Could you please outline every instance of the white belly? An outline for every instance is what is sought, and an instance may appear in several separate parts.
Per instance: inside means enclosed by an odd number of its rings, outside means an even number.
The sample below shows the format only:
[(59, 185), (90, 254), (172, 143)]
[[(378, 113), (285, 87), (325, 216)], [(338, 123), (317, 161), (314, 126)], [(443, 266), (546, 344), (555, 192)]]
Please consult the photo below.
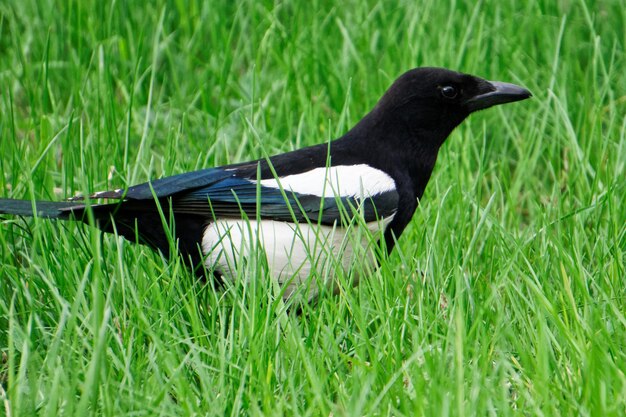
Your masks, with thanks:
[(218, 220), (206, 227), (203, 237), (202, 245), (207, 267), (216, 269), (230, 280), (245, 276), (247, 263), (253, 262), (257, 265), (263, 264), (260, 260), (266, 260), (269, 275), (284, 288), (284, 298), (288, 298), (296, 289), (302, 286), (306, 287), (304, 296), (309, 299), (315, 298), (322, 287), (331, 285), (336, 268), (348, 270), (358, 257), (359, 271), (366, 271), (376, 265), (375, 250), (377, 241), (393, 216), (376, 222), (367, 223), (367, 231), (356, 227), (345, 229), (334, 226), (323, 226), (311, 224), (295, 224), (286, 222), (267, 220), (258, 221), (250, 220)]

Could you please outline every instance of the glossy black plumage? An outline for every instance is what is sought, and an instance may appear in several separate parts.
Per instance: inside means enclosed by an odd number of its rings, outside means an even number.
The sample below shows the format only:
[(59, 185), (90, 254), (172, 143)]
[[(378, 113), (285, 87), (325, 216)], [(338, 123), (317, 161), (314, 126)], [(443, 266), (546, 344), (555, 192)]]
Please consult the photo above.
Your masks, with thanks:
[[(419, 68), (407, 72), (398, 78), (370, 112), (343, 136), (327, 144), (321, 144), (260, 160), (186, 173), (115, 191), (96, 193), (94, 197), (120, 200), (113, 203), (95, 205), (91, 207), (101, 229), (106, 232), (115, 232), (133, 241), (137, 235), (140, 241), (169, 255), (170, 243), (162, 219), (171, 220), (172, 235), (178, 240), (178, 249), (194, 268), (201, 264), (203, 256), (199, 247), (205, 227), (216, 219), (246, 216), (286, 222), (338, 223), (346, 213), (353, 216), (357, 209), (369, 221), (379, 217), (394, 217), (384, 233), (387, 250), (391, 250), (412, 216), (430, 178), (440, 147), (451, 132), (471, 113), (495, 105), (530, 98), (528, 90), (511, 84), (491, 82), (469, 75), (438, 68)], [(309, 172), (317, 168), (362, 165), (380, 171), (393, 180), (393, 187), (366, 198), (339, 195), (334, 197), (320, 196), (258, 185), (257, 181)], [(37, 211), (46, 217), (64, 219), (71, 218), (84, 219), (84, 205), (79, 202), (37, 202)], [(0, 213), (24, 215), (32, 215), (32, 203), (0, 198)]]

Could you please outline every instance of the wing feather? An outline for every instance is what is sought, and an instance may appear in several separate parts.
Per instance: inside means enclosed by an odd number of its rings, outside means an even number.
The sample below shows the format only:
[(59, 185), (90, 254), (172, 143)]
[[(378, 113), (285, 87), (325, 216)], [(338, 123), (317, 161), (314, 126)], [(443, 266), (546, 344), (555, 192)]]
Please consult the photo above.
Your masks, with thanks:
[(171, 205), (173, 211), (178, 214), (200, 215), (210, 220), (216, 218), (240, 218), (243, 213), (252, 219), (258, 215), (262, 218), (284, 221), (308, 221), (332, 224), (360, 210), (366, 222), (393, 215), (397, 209), (398, 195), (394, 188), (363, 198), (352, 196), (330, 197), (299, 193), (294, 191), (261, 185), (255, 180), (239, 175), (237, 169), (212, 168), (164, 178), (123, 189), (94, 193), (91, 198), (106, 198), (138, 203), (142, 200), (154, 202), (155, 198), (167, 206)]

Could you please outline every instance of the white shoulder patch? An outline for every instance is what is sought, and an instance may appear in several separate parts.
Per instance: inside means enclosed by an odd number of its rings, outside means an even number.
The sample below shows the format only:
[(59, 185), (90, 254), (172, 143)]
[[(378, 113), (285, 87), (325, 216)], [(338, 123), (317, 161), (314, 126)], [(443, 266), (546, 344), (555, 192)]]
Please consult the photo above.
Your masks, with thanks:
[(317, 168), (303, 173), (286, 176), (278, 180), (274, 178), (259, 181), (263, 187), (278, 188), (282, 186), (285, 190), (302, 194), (313, 195), (320, 197), (347, 197), (368, 198), (386, 192), (395, 190), (395, 182), (389, 175), (382, 171), (365, 164), (343, 165)]

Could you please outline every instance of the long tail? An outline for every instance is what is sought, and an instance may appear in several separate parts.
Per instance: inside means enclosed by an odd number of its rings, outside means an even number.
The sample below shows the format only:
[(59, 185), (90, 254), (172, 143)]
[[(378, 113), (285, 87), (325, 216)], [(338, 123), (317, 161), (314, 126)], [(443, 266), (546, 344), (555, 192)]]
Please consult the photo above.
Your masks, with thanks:
[[(163, 220), (154, 201), (150, 200), (126, 201), (107, 204), (96, 204), (90, 206), (95, 222), (95, 226), (107, 233), (116, 233), (133, 242), (144, 244), (162, 252), (165, 256), (169, 258), (171, 244), (163, 225)], [(83, 202), (59, 202), (4, 199), (0, 198), (0, 216), (3, 214), (65, 220), (75, 220), (89, 223), (89, 218), (85, 215), (87, 207)], [(202, 239), (202, 234), (207, 221), (203, 216), (171, 214), (175, 223), (174, 238), (178, 240), (178, 250), (184, 255), (183, 259), (193, 268), (202, 263), (202, 257), (198, 249), (198, 245)], [(164, 200), (160, 202), (166, 221), (170, 218), (169, 203)]]
[(26, 200), (4, 199), (0, 198), (0, 214), (4, 214), (33, 217), (36, 216), (45, 218), (67, 220), (75, 218), (74, 211), (84, 209), (85, 205), (83, 203), (67, 202), (35, 201)]

